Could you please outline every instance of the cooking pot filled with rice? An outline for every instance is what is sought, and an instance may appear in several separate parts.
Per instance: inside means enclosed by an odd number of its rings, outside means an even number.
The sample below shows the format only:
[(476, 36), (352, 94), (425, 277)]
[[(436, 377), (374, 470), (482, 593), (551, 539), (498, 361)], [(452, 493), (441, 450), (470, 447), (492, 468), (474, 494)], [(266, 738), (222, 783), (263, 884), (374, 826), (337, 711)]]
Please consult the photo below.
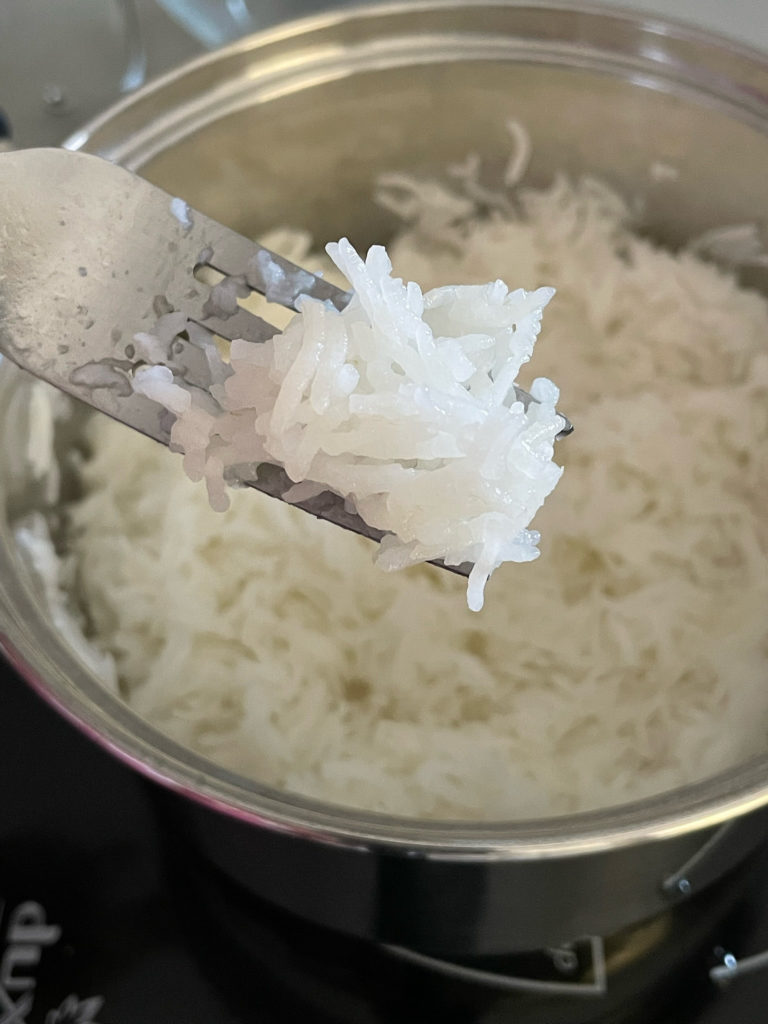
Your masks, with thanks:
[(251, 490), (232, 491), (229, 511), (215, 512), (174, 454), (0, 363), (0, 646), (31, 684), (95, 739), (169, 789), (162, 808), (180, 836), (248, 889), (316, 922), (360, 936), (448, 955), (535, 949), (579, 936), (611, 933), (703, 894), (756, 850), (768, 830), (768, 256), (761, 220), (768, 203), (768, 60), (745, 49), (657, 20), (572, 7), (442, 1), (357, 9), (281, 27), (195, 61), (128, 98), (68, 143), (122, 164), (204, 212), (308, 267), (334, 276), (322, 247), (344, 234), (360, 249), (386, 243), (396, 275), (427, 288), (502, 279), (513, 288), (554, 287), (529, 375), (554, 378), (576, 433), (555, 448), (564, 475), (532, 525), (541, 535), (540, 558), (500, 568), (488, 585), (482, 612), (467, 609), (463, 580), (429, 565), (386, 574), (372, 564), (373, 544)]

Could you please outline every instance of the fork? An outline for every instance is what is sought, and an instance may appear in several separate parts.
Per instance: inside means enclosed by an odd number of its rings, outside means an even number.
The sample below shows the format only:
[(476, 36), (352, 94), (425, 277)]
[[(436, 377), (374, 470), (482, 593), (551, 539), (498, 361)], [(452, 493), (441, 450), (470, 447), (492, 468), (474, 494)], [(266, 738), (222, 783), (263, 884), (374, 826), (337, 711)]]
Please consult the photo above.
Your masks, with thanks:
[[(174, 312), (204, 331), (180, 331), (169, 345), (166, 365), (189, 385), (207, 390), (213, 382), (206, 348), (211, 335), (260, 343), (272, 337), (279, 329), (236, 303), (232, 291), (203, 281), (204, 267), (216, 271), (242, 291), (256, 291), (269, 300), (294, 310), (299, 297), (310, 296), (344, 310), (352, 295), (238, 234), (126, 170), (97, 157), (59, 149), (20, 150), (0, 155), (0, 352), (27, 371), (98, 410), (167, 446), (174, 416), (134, 390), (131, 383), (135, 335), (152, 332), (161, 316)], [(346, 509), (342, 497), (328, 492), (292, 504), (316, 516), (379, 542), (383, 534)], [(281, 468), (263, 463), (238, 482), (280, 499), (293, 484)], [(518, 387), (515, 396), (526, 406), (535, 399)], [(441, 566), (467, 576), (472, 565), (448, 566)], [(573, 429), (566, 419), (560, 438)]]

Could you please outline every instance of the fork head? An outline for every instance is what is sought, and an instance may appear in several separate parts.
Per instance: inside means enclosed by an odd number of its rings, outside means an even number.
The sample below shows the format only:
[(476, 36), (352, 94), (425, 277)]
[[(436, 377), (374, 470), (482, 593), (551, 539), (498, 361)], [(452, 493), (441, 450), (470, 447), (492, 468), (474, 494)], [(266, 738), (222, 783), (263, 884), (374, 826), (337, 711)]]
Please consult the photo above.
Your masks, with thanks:
[[(254, 289), (273, 301), (294, 309), (299, 295), (310, 295), (344, 309), (349, 294), (243, 237), (126, 170), (94, 156), (58, 149), (18, 151), (0, 155), (0, 243), (3, 269), (0, 278), (0, 351), (24, 368), (78, 398), (158, 440), (167, 442), (167, 418), (156, 405), (133, 393), (129, 379), (135, 334), (153, 333), (160, 316), (174, 312), (222, 338), (262, 342), (275, 334), (276, 327), (232, 302), (232, 284), (211, 286), (198, 277), (202, 266), (219, 271), (243, 293)], [(211, 384), (209, 362), (202, 347), (183, 333), (168, 343), (168, 365), (193, 385), (207, 387)]]

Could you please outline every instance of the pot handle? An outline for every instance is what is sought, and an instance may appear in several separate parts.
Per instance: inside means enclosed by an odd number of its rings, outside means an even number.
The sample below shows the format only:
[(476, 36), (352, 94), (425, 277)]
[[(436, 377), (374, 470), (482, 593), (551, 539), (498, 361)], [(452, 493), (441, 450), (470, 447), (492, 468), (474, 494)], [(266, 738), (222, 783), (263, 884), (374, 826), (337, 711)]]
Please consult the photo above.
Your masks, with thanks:
[(762, 814), (751, 814), (726, 822), (709, 835), (700, 848), (679, 868), (662, 879), (661, 890), (671, 900), (677, 900), (695, 895), (723, 876), (766, 840), (766, 816)]
[(405, 947), (386, 945), (382, 947), (394, 956), (458, 980), (474, 983), (497, 991), (533, 993), (552, 996), (603, 997), (607, 990), (607, 976), (603, 939), (598, 936), (589, 936), (574, 943), (548, 951), (555, 974), (565, 975), (578, 973), (592, 979), (585, 981), (561, 981), (556, 978), (548, 979), (521, 977), (473, 967), (420, 953)]
[(739, 959), (729, 952), (724, 951), (720, 954), (722, 962), (709, 970), (709, 978), (722, 989), (738, 978), (768, 968), (768, 950)]

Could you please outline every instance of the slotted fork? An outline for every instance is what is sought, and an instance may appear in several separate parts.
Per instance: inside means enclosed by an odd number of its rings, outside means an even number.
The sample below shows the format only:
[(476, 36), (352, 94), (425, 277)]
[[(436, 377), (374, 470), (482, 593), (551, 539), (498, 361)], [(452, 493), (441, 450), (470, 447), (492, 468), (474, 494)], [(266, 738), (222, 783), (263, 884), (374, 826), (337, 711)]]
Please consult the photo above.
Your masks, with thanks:
[[(17, 151), (0, 155), (0, 352), (29, 372), (166, 446), (174, 417), (155, 403), (133, 391), (130, 379), (135, 334), (152, 333), (160, 317), (173, 311), (217, 336), (260, 343), (273, 336), (278, 328), (238, 305), (220, 285), (211, 286), (198, 278), (205, 266), (292, 310), (299, 296), (308, 295), (344, 309), (351, 295), (216, 222), (126, 170), (94, 156), (57, 149)], [(213, 381), (205, 348), (185, 334), (170, 342), (166, 364), (189, 384), (207, 390)], [(384, 535), (345, 509), (343, 499), (328, 492), (295, 504), (307, 512), (377, 541)], [(280, 499), (293, 483), (279, 467), (261, 465), (254, 476), (240, 482)], [(467, 576), (472, 565), (444, 567)], [(526, 405), (535, 399), (517, 388), (517, 397)], [(573, 430), (567, 419), (559, 438)]]

